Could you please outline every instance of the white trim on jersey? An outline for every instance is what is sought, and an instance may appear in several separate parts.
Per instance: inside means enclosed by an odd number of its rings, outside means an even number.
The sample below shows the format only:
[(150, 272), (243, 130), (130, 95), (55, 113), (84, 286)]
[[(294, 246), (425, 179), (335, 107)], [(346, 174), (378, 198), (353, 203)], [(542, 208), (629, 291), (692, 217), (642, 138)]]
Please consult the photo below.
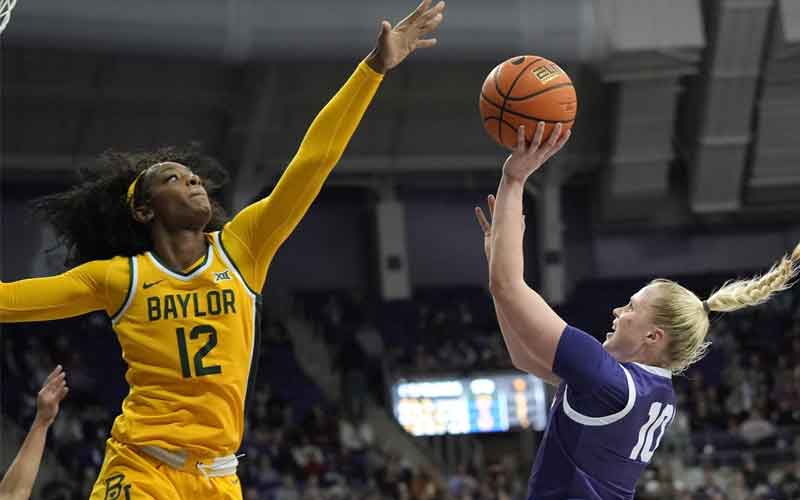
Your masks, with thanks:
[(130, 285), (130, 289), (128, 291), (127, 298), (124, 304), (111, 320), (112, 324), (115, 325), (122, 317), (134, 299), (136, 293), (138, 281), (138, 262), (137, 257), (133, 256), (129, 261), (131, 263), (130, 268), (131, 276), (129, 281)]
[(213, 234), (213, 238), (216, 245), (219, 250), (220, 255), (222, 259), (225, 264), (234, 275), (241, 283), (244, 287), (248, 294), (255, 300), (256, 296), (251, 290), (243, 278), (239, 273), (237, 268), (230, 259), (230, 258), (226, 253), (222, 245), (220, 237), (220, 231), (218, 231)]
[(633, 364), (637, 365), (637, 366), (646, 371), (652, 374), (671, 379), (672, 377), (672, 373), (670, 370), (660, 367), (634, 362)]
[(628, 388), (628, 398), (626, 406), (618, 412), (611, 415), (600, 417), (592, 417), (584, 415), (572, 408), (568, 403), (567, 394), (568, 386), (565, 385), (563, 401), (563, 406), (565, 414), (574, 421), (580, 424), (588, 426), (597, 426), (608, 425), (618, 421), (623, 418), (631, 411), (634, 406), (636, 398), (636, 388), (633, 380), (629, 372), (624, 366), (620, 365), (626, 377)]
[(176, 279), (183, 281), (189, 281), (205, 271), (213, 262), (213, 251), (210, 244), (207, 251), (205, 263), (200, 267), (188, 275), (183, 275), (170, 270), (161, 264), (155, 256), (149, 251), (146, 254), (153, 264), (163, 272)]
[(242, 284), (245, 290), (250, 296), (253, 304), (251, 318), (251, 322), (253, 333), (253, 345), (251, 346), (250, 359), (248, 369), (248, 376), (245, 382), (245, 386), (243, 390), (243, 403), (247, 400), (247, 387), (252, 367), (253, 356), (255, 351), (256, 327), (257, 308), (258, 304), (257, 297), (251, 290), (243, 278), (239, 273), (237, 268), (233, 263), (225, 251), (221, 241), (221, 231), (218, 231), (213, 234), (213, 239), (224, 263)]

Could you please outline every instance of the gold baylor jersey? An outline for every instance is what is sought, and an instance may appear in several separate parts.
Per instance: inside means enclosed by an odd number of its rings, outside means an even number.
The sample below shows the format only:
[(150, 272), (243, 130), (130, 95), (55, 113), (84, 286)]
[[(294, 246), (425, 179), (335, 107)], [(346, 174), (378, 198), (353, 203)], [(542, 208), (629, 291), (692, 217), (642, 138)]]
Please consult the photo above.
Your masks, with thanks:
[(206, 256), (186, 273), (174, 272), (161, 263), (154, 253), (150, 252), (130, 258), (131, 278), (128, 294), (120, 310), (112, 319), (128, 367), (126, 379), (131, 389), (112, 428), (112, 436), (120, 442), (159, 446), (168, 449), (180, 448), (200, 456), (217, 456), (233, 453), (237, 450), (244, 431), (244, 410), (259, 325), (260, 296), (250, 289), (220, 243), (219, 232), (207, 234), (209, 244)]

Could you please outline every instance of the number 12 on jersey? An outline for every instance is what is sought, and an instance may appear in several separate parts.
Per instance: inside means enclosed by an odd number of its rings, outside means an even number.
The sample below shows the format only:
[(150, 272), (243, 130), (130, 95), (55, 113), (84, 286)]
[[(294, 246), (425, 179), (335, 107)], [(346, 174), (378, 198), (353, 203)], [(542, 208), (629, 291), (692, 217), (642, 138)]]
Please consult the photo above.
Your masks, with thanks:
[[(217, 344), (217, 332), (211, 325), (199, 325), (192, 328), (189, 336), (191, 340), (196, 340), (201, 334), (209, 334), (206, 344), (197, 351), (194, 356), (194, 365), (195, 377), (221, 373), (221, 366), (217, 365), (207, 366), (203, 365), (203, 359)], [(184, 328), (179, 327), (176, 331), (182, 373), (184, 378), (191, 378), (192, 374), (190, 365), (185, 332)]]
[[(640, 429), (637, 442), (630, 454), (629, 458), (633, 460), (640, 460), (644, 462), (649, 462), (663, 437), (665, 429), (674, 414), (674, 406), (670, 404), (664, 405), (660, 402), (655, 402), (650, 406), (649, 413), (649, 419)], [(659, 429), (659, 435), (653, 444), (656, 429)]]

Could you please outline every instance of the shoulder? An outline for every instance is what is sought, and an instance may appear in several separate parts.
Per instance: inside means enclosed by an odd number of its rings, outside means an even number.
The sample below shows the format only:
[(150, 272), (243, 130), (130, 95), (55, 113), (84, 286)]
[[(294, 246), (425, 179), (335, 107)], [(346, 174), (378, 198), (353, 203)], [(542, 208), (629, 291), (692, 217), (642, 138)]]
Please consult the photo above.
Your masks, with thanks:
[(580, 329), (567, 325), (564, 330), (559, 341), (553, 364), (553, 372), (569, 383), (571, 387), (590, 393), (596, 386), (617, 382), (624, 382), (624, 376), (620, 364), (609, 354), (598, 340)]
[(97, 260), (88, 262), (75, 269), (90, 275), (92, 280), (96, 281), (99, 285), (104, 286), (111, 290), (127, 290), (130, 286), (135, 274), (136, 266), (136, 257), (120, 256), (116, 256), (109, 259)]
[(104, 279), (109, 272), (117, 270), (123, 270), (127, 272), (129, 268), (129, 257), (121, 256), (116, 256), (108, 259), (104, 259), (94, 260), (82, 263), (68, 270), (67, 273), (76, 276), (84, 276), (96, 279)]

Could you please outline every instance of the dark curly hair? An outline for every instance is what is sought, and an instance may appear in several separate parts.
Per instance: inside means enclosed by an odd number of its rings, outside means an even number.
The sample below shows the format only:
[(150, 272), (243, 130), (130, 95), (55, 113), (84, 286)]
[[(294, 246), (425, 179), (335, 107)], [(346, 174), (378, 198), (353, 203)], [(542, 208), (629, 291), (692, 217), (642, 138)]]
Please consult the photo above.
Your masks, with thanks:
[[(32, 209), (54, 227), (58, 239), (67, 249), (66, 267), (70, 267), (94, 260), (107, 259), (117, 256), (133, 256), (154, 248), (148, 227), (135, 221), (126, 202), (127, 188), (140, 172), (154, 164), (167, 161), (179, 162), (191, 168), (202, 180), (208, 193), (212, 209), (212, 218), (204, 230), (211, 231), (220, 230), (228, 218), (219, 202), (211, 196), (227, 183), (230, 174), (216, 160), (202, 153), (197, 146), (178, 147), (170, 146), (150, 152), (129, 153), (113, 151), (107, 151), (100, 155), (94, 163), (80, 169), (81, 183), (67, 191), (38, 198), (32, 202)], [(135, 190), (134, 197), (136, 205), (146, 202), (149, 196), (148, 187), (140, 180)]]

